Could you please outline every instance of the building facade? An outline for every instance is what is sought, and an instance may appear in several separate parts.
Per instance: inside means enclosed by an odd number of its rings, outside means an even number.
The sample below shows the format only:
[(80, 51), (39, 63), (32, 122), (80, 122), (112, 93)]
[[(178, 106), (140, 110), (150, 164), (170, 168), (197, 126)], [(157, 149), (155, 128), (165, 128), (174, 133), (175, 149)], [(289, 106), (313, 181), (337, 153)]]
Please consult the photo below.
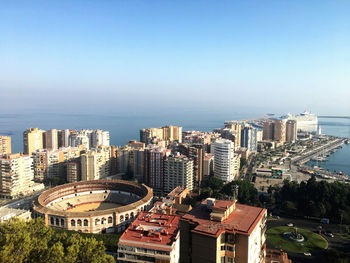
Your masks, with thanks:
[(258, 138), (257, 129), (250, 126), (246, 126), (242, 129), (241, 134), (241, 147), (247, 148), (249, 152), (257, 152), (257, 146)]
[(170, 155), (170, 150), (165, 148), (153, 145), (150, 145), (145, 148), (144, 153), (144, 174), (143, 172), (144, 179), (144, 183), (151, 187), (155, 193), (163, 193), (164, 187), (164, 161), (166, 157)]
[(225, 139), (217, 139), (214, 144), (214, 176), (224, 181), (225, 182), (229, 182), (235, 179), (235, 168), (236, 164), (235, 163), (234, 144), (232, 141)]
[(165, 146), (169, 144), (171, 142), (176, 141), (180, 143), (182, 142), (182, 127), (178, 126), (165, 126), (163, 127), (155, 128), (151, 128), (141, 129), (140, 132), (140, 140), (147, 145), (150, 144), (158, 144), (163, 141)]
[(37, 128), (31, 128), (23, 132), (23, 138), (24, 154), (29, 155), (33, 152), (44, 148), (44, 135), (45, 131), (41, 130), (40, 130)]
[(111, 152), (111, 148), (106, 146), (102, 147), (98, 147), (97, 149), (87, 151), (87, 152), (81, 155), (81, 180), (84, 181), (97, 180), (105, 178), (110, 175), (110, 166)]
[(294, 120), (288, 120), (286, 123), (286, 141), (289, 142), (295, 142), (297, 138), (297, 122)]
[(184, 263), (218, 262), (241, 263), (261, 263), (265, 262), (266, 252), (265, 240), (267, 211), (263, 208), (249, 206), (235, 203), (237, 201), (223, 200), (216, 200), (212, 198), (208, 198), (190, 212), (182, 217), (180, 221), (180, 237), (181, 241), (180, 250), (180, 261)]
[(155, 262), (180, 263), (180, 237), (179, 226), (180, 216), (160, 214), (154, 213), (142, 212), (139, 216), (123, 234), (119, 239), (118, 248), (118, 262)]
[(16, 154), (11, 154), (3, 155), (0, 159), (0, 194), (1, 196), (10, 198), (17, 197), (21, 195), (25, 195), (30, 192), (31, 188), (34, 184), (33, 180), (34, 178), (34, 173), (32, 165), (32, 157), (18, 153)]
[(174, 189), (179, 186), (186, 188), (191, 192), (193, 188), (193, 161), (187, 157), (183, 155), (179, 155), (177, 156), (169, 156), (164, 162), (164, 191), (169, 194)]
[(0, 156), (6, 154), (11, 154), (11, 137), (9, 136), (0, 136)]

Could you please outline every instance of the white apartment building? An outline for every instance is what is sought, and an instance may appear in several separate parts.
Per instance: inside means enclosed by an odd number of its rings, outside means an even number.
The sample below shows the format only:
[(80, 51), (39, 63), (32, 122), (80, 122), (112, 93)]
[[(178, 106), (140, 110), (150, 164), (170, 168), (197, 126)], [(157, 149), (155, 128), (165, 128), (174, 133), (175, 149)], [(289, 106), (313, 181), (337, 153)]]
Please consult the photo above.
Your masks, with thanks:
[(214, 176), (215, 176), (225, 182), (229, 182), (235, 179), (235, 165), (234, 144), (232, 141), (225, 139), (217, 139), (214, 144)]
[(0, 158), (0, 194), (1, 196), (13, 198), (23, 194), (24, 195), (29, 193), (33, 185), (34, 173), (32, 165), (32, 157), (18, 153), (16, 154), (9, 154), (5, 155)]
[(108, 131), (98, 130), (94, 130), (91, 134), (91, 147), (94, 148), (98, 147), (99, 146), (110, 146), (110, 136)]

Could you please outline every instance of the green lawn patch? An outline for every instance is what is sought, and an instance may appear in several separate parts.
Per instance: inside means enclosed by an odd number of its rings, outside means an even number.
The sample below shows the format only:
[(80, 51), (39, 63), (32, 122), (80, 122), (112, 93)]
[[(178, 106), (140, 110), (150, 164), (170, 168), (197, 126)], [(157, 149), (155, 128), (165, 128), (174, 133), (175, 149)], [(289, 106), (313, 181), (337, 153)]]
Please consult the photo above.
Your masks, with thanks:
[(277, 248), (280, 248), (287, 251), (298, 253), (310, 252), (310, 253), (325, 249), (328, 247), (327, 241), (320, 235), (307, 230), (298, 228), (298, 232), (303, 235), (306, 239), (306, 241), (301, 243), (291, 241), (284, 237), (284, 232), (290, 232), (295, 231), (293, 227), (282, 226), (278, 227), (272, 228), (267, 231), (267, 239), (271, 244)]

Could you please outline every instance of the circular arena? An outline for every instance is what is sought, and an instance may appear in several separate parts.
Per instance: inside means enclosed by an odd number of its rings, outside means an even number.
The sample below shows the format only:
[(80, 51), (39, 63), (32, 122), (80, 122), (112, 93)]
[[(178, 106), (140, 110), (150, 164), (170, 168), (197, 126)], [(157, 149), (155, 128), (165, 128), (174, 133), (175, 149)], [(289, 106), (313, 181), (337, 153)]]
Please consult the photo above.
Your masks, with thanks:
[(33, 213), (35, 218), (40, 217), (44, 218), (46, 225), (52, 227), (78, 231), (88, 233), (109, 233), (122, 232), (140, 212), (148, 210), (151, 206), (153, 195), (152, 189), (143, 184), (141, 185), (131, 182), (119, 180), (97, 180), (95, 181), (83, 181), (61, 185), (46, 191), (39, 195), (34, 202)]

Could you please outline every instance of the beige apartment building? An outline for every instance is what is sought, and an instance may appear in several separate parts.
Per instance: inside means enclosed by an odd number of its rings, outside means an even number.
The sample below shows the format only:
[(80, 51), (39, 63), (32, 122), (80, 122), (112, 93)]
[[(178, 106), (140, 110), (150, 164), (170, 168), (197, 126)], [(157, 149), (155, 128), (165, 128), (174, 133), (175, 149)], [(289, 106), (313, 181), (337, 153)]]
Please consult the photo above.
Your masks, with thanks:
[(27, 194), (29, 193), (33, 185), (34, 173), (32, 166), (32, 158), (26, 155), (22, 155), (20, 152), (16, 154), (11, 154), (3, 155), (0, 159), (0, 195), (6, 197), (12, 198)]
[(177, 141), (180, 143), (182, 142), (182, 127), (176, 126), (163, 126), (165, 127), (153, 128), (148, 128), (140, 130), (140, 140), (147, 145), (148, 144), (159, 144), (163, 142), (165, 146), (169, 144), (170, 142)]
[(58, 133), (56, 129), (51, 129), (45, 132), (45, 148), (48, 149), (53, 150), (57, 150), (58, 148)]
[(266, 248), (265, 241), (267, 210), (263, 208), (239, 204), (234, 200), (216, 200), (212, 198), (208, 198), (190, 212), (182, 217), (180, 221), (180, 261), (184, 263), (220, 262), (237, 263), (264, 263), (266, 258)]
[(106, 177), (110, 175), (110, 166), (111, 152), (111, 148), (106, 146), (102, 146), (94, 150), (90, 150), (85, 153), (81, 155), (81, 180), (83, 181), (98, 180)]
[(183, 155), (179, 155), (177, 156), (169, 156), (164, 162), (164, 192), (169, 193), (174, 189), (179, 186), (186, 188), (191, 192), (193, 188), (193, 162), (194, 161)]
[(286, 123), (281, 120), (269, 120), (264, 122), (263, 131), (263, 140), (269, 141), (273, 141), (283, 143), (286, 141)]
[(24, 154), (29, 155), (31, 155), (33, 151), (39, 150), (44, 148), (44, 135), (45, 131), (44, 130), (40, 130), (37, 128), (31, 128), (25, 131), (24, 130), (23, 136)]
[(11, 152), (11, 137), (9, 136), (0, 136), (0, 156), (6, 154), (10, 154)]
[(61, 148), (57, 150), (52, 150), (44, 149), (35, 151), (32, 155), (33, 161), (34, 173), (34, 177), (35, 181), (39, 182), (43, 182), (45, 180), (49, 178), (57, 177), (66, 178), (65, 169), (65, 165), (67, 161), (81, 157), (80, 156), (80, 152), (83, 148), (67, 147), (65, 148)]
[(234, 142), (235, 150), (241, 147), (241, 137), (242, 125), (237, 123), (232, 123), (230, 124), (226, 124), (225, 127), (226, 128), (230, 129), (231, 133), (234, 137)]

